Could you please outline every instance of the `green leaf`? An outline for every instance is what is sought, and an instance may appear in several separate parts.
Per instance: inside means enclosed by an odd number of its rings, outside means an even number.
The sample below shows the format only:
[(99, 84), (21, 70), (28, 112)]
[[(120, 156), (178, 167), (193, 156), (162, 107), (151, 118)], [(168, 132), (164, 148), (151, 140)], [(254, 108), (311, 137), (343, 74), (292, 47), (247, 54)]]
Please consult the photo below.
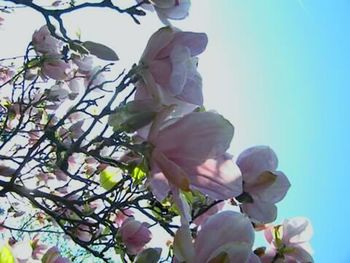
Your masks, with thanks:
[(92, 54), (101, 59), (111, 61), (115, 61), (119, 60), (119, 58), (117, 54), (110, 48), (102, 44), (93, 42), (91, 41), (87, 41), (83, 43), (83, 46)]
[(136, 184), (140, 184), (145, 177), (146, 177), (147, 173), (145, 167), (145, 166), (142, 162), (141, 164), (135, 167), (132, 171), (131, 175), (134, 180), (135, 185)]
[(100, 174), (100, 184), (104, 189), (109, 190), (113, 188), (118, 182), (121, 178), (122, 174), (122, 170), (121, 169), (109, 166), (110, 167), (105, 168)]
[(3, 246), (0, 250), (0, 262), (3, 263), (15, 263), (15, 261), (14, 256), (13, 256), (11, 251), (8, 245)]

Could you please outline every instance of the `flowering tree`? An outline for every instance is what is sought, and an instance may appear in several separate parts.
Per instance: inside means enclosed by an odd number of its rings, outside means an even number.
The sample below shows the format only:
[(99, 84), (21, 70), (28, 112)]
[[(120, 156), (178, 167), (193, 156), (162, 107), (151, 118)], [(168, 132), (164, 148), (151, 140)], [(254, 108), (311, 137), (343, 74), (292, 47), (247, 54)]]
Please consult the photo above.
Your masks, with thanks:
[[(205, 110), (203, 103), (202, 80), (197, 68), (198, 56), (205, 51), (208, 39), (205, 33), (185, 32), (171, 25), (170, 20), (187, 18), (190, 6), (190, 0), (140, 0), (130, 3), (129, 8), (121, 8), (113, 0), (103, 0), (92, 2), (68, 1), (54, 1), (48, 6), (39, 5), (35, 0), (4, 0), (0, 10), (8, 15), (16, 15), (16, 8), (31, 8), (43, 16), (47, 23), (34, 32), (23, 57), (0, 59), (0, 171), (1, 229), (0, 262), (86, 262), (77, 254), (63, 249), (64, 244), (54, 246), (52, 240), (62, 238), (83, 248), (85, 254), (95, 258), (93, 262), (190, 262), (313, 262), (309, 243), (313, 228), (306, 218), (287, 219), (281, 224), (273, 224), (277, 216), (276, 204), (284, 198), (290, 186), (288, 178), (279, 170), (277, 156), (268, 146), (255, 146), (241, 153), (235, 162), (227, 151), (234, 133), (233, 125), (218, 113)], [(153, 10), (165, 25), (151, 36), (139, 61), (121, 73), (113, 72), (113, 63), (119, 59), (115, 51), (102, 44), (70, 36), (65, 27), (64, 14), (87, 8), (109, 8), (117, 14), (130, 16), (134, 22), (140, 23), (140, 17)], [(169, 235), (169, 242), (155, 247), (147, 245), (158, 234), (157, 226)], [(254, 247), (255, 231), (264, 231), (268, 247)], [(1, 15), (0, 25), (7, 22)]]

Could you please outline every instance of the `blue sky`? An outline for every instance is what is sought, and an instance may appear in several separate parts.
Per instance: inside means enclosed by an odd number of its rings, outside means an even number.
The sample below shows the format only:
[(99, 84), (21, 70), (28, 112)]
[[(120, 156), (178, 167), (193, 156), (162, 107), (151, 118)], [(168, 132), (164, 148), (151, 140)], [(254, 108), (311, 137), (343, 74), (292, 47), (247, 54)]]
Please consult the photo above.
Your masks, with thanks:
[(312, 241), (316, 262), (350, 262), (350, 250), (347, 240), (347, 219), (350, 214), (350, 207), (347, 203), (350, 183), (346, 168), (350, 162), (349, 151), (349, 126), (350, 50), (350, 2), (345, 0), (320, 1), (240, 1), (228, 0), (211, 2), (211, 16), (208, 23), (209, 38), (219, 43), (222, 63), (225, 67), (209, 65), (205, 77), (215, 68), (207, 90), (215, 88), (215, 83), (219, 84), (220, 90), (213, 101), (222, 112), (231, 119), (236, 128), (236, 135), (232, 147), (235, 154), (239, 153), (242, 149), (255, 144), (268, 144), (277, 152), (280, 162), (279, 168), (288, 175), (293, 185), (286, 198), (279, 206), (279, 221), (286, 217), (305, 216), (311, 219), (314, 227), (314, 236)]

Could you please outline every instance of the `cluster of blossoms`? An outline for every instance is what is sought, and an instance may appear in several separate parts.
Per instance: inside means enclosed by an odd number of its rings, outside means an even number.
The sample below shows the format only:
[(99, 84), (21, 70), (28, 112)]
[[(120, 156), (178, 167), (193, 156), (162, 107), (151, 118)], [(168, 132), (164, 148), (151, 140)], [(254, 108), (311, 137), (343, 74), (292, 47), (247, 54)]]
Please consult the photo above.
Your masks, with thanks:
[[(127, 181), (124, 166), (140, 169), (146, 179), (141, 181), (142, 189), (151, 193), (153, 203), (160, 204), (164, 210), (168, 203), (169, 211), (180, 217), (181, 226), (175, 226), (174, 237), (170, 243), (172, 262), (202, 263), (229, 262), (234, 263), (297, 262), (304, 263), (313, 262), (309, 243), (312, 233), (310, 223), (304, 218), (287, 219), (280, 225), (271, 225), (277, 218), (277, 204), (284, 198), (290, 187), (290, 182), (284, 173), (278, 170), (278, 160), (274, 151), (268, 146), (256, 146), (243, 151), (235, 161), (228, 152), (234, 132), (232, 124), (217, 112), (204, 110), (201, 75), (198, 70), (198, 56), (205, 51), (208, 41), (206, 33), (185, 32), (172, 26), (169, 20), (187, 18), (190, 6), (190, 0), (136, 0), (146, 10), (154, 10), (165, 25), (151, 36), (138, 64), (133, 67), (131, 77), (135, 89), (134, 100), (121, 102), (114, 110), (104, 111), (98, 117), (85, 109), (97, 102), (85, 99), (93, 89), (104, 90), (105, 80), (102, 68), (94, 65), (95, 56), (108, 60), (118, 60), (116, 54), (103, 45), (92, 42), (66, 44), (49, 26), (43, 26), (33, 34), (31, 45), (36, 57), (26, 62), (27, 69), (22, 79), (36, 81), (40, 79), (51, 88), (43, 90), (37, 89), (29, 99), (32, 104), (44, 106), (45, 110), (26, 108), (9, 98), (2, 99), (2, 103), (7, 112), (5, 123), (0, 129), (8, 132), (15, 131), (20, 126), (27, 111), (39, 121), (26, 125), (28, 145), (35, 146), (47, 139), (53, 140), (54, 152), (49, 154), (56, 163), (50, 162), (47, 169), (37, 167), (28, 173), (35, 173), (36, 185), (50, 190), (41, 194), (40, 198), (48, 196), (47, 192), (55, 194), (53, 214), (61, 217), (55, 221), (80, 245), (91, 245), (96, 240), (104, 242), (109, 232), (116, 229), (113, 239), (121, 243), (118, 253), (136, 262), (158, 262), (162, 249), (147, 247), (153, 236), (150, 223), (137, 220), (139, 212), (154, 218), (139, 206), (131, 202), (138, 198), (127, 197), (121, 204), (125, 204), (130, 199), (130, 204), (116, 210), (111, 205), (125, 187), (121, 184)], [(71, 262), (61, 255), (57, 247), (47, 248), (36, 236), (31, 240), (10, 240), (0, 248), (0, 262), (31, 262), (60, 263)], [(110, 152), (112, 137), (123, 133), (127, 134), (131, 147), (117, 156)], [(89, 116), (96, 125), (108, 115), (108, 122), (101, 135), (91, 139), (86, 137), (90, 131), (84, 127)], [(8, 178), (18, 174), (17, 169), (4, 161), (0, 163), (0, 176)], [(269, 247), (253, 248), (255, 233), (263, 229)], [(0, 66), (0, 84), (7, 84), (16, 74), (8, 68)], [(58, 115), (58, 109), (63, 106), (75, 109), (60, 122)], [(103, 216), (109, 225), (100, 224), (98, 216), (85, 219), (86, 215), (99, 215), (113, 210), (113, 216)], [(85, 188), (79, 185), (72, 191), (68, 183), (75, 178), (90, 185)], [(113, 134), (106, 143), (97, 140), (108, 130)], [(70, 106), (77, 100), (87, 103), (84, 109)], [(67, 200), (72, 202), (69, 208), (56, 205)], [(89, 193), (89, 186), (95, 190), (99, 185), (105, 190)], [(59, 187), (50, 187), (50, 180), (57, 180)], [(82, 190), (90, 202), (78, 194)], [(71, 219), (75, 227), (64, 225)], [(102, 199), (104, 193), (111, 194), (108, 198)], [(120, 183), (121, 192), (114, 193)], [(77, 177), (82, 170), (85, 178)], [(118, 143), (123, 144), (128, 144), (118, 138)], [(165, 225), (166, 219), (160, 219), (161, 224)], [(56, 1), (54, 6), (61, 5), (61, 1)], [(19, 193), (23, 188), (16, 188)], [(141, 191), (138, 187), (134, 192)]]

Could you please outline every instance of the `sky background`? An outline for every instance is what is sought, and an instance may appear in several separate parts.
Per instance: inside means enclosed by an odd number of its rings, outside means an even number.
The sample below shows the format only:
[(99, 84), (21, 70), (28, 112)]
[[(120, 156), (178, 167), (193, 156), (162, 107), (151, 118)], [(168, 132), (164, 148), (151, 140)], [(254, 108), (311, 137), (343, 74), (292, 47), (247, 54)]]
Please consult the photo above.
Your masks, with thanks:
[[(245, 148), (255, 145), (270, 145), (279, 156), (279, 167), (290, 179), (292, 186), (287, 196), (279, 205), (278, 223), (287, 217), (306, 216), (311, 220), (314, 228), (313, 247), (315, 251), (315, 262), (350, 263), (350, 246), (348, 240), (348, 219), (350, 214), (349, 195), (350, 180), (346, 168), (350, 164), (349, 149), (350, 144), (349, 133), (350, 43), (350, 0), (345, 0), (250, 0), (193, 0), (189, 19), (174, 24), (180, 29), (208, 33), (209, 44), (205, 53), (200, 56), (199, 69), (203, 77), (206, 109), (216, 109), (235, 125), (235, 133), (230, 152), (236, 156)], [(119, 15), (107, 10), (85, 10), (66, 17), (67, 26), (72, 33), (81, 28), (83, 39), (104, 43), (113, 48), (121, 59), (117, 66), (121, 69), (137, 62), (150, 35), (162, 26), (154, 13), (141, 19), (142, 26), (135, 25), (129, 17)], [(42, 18), (33, 12), (19, 10), (14, 14), (5, 16), (5, 25), (0, 31), (0, 57), (21, 55), (34, 30), (43, 24)]]

